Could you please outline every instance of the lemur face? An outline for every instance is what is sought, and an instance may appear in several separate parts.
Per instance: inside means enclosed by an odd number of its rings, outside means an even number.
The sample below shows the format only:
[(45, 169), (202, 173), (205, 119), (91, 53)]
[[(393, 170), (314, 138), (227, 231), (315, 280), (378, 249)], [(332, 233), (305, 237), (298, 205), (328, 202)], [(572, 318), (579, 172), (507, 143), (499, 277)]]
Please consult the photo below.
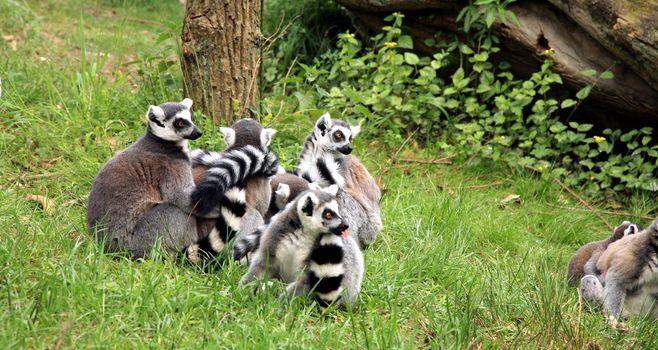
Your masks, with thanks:
[(147, 116), (150, 128), (155, 136), (168, 141), (176, 142), (188, 139), (193, 141), (203, 135), (201, 131), (193, 122), (190, 109), (192, 105), (192, 100), (187, 98), (179, 103), (164, 103), (158, 106), (150, 106)]
[(317, 120), (314, 130), (318, 145), (331, 151), (336, 154), (349, 155), (352, 151), (352, 145), (353, 139), (360, 131), (360, 126), (351, 126), (344, 122), (337, 120), (332, 120), (329, 114), (325, 113)]
[(613, 242), (617, 240), (632, 234), (634, 234), (642, 230), (641, 229), (638, 225), (637, 225), (628, 221), (624, 221), (623, 223), (616, 228), (613, 234), (612, 239)]
[(338, 204), (335, 199), (335, 191), (332, 187), (337, 188), (334, 184), (327, 189), (312, 191), (308, 191), (300, 196), (298, 203), (298, 213), (301, 219), (303, 226), (309, 231), (319, 234), (331, 233), (337, 235), (341, 235), (346, 236), (348, 227), (339, 213)]

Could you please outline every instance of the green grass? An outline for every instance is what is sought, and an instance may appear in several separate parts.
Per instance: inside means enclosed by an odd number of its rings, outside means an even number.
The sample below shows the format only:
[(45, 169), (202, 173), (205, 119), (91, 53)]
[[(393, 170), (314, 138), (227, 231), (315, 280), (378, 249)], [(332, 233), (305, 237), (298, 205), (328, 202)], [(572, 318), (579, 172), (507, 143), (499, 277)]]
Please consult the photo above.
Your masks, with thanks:
[[(629, 319), (627, 333), (611, 329), (598, 314), (579, 309), (577, 291), (566, 288), (565, 273), (568, 258), (581, 244), (608, 236), (610, 232), (593, 213), (556, 208), (581, 206), (553, 182), (492, 164), (476, 164), (443, 166), (402, 163), (385, 171), (392, 150), (385, 150), (377, 140), (356, 140), (357, 153), (386, 187), (381, 207), (385, 228), (374, 245), (365, 252), (366, 272), (359, 304), (353, 310), (320, 310), (312, 303), (300, 300), (285, 308), (279, 304), (280, 284), (259, 292), (237, 285), (246, 267), (231, 264), (219, 273), (207, 274), (158, 255), (149, 261), (136, 261), (104, 253), (91, 239), (85, 225), (86, 200), (94, 175), (107, 159), (144, 133), (144, 114), (149, 104), (182, 99), (179, 65), (161, 64), (176, 61), (177, 45), (166, 38), (176, 34), (184, 13), (178, 1), (157, 2), (101, 1), (0, 1), (0, 27), (5, 40), (0, 40), (0, 71), (4, 93), (0, 101), (0, 300), (0, 348), (198, 348), (202, 347), (281, 348), (657, 348), (658, 333), (654, 320)], [(313, 120), (289, 116), (275, 119), (275, 147), (287, 163), (293, 159)], [(657, 207), (655, 199), (635, 196), (620, 210), (634, 213), (631, 217), (606, 216), (614, 225), (626, 219), (635, 220)], [(206, 135), (195, 145), (217, 149), (222, 142), (215, 127), (207, 121), (200, 121)], [(409, 145), (400, 152), (406, 157), (427, 158), (440, 156)], [(43, 194), (54, 203), (48, 212), (24, 197)], [(520, 194), (525, 202), (500, 208), (499, 201), (511, 193)], [(499, 185), (477, 188), (470, 187), (500, 181)], [(16, 51), (6, 38), (9, 34), (16, 40)]]

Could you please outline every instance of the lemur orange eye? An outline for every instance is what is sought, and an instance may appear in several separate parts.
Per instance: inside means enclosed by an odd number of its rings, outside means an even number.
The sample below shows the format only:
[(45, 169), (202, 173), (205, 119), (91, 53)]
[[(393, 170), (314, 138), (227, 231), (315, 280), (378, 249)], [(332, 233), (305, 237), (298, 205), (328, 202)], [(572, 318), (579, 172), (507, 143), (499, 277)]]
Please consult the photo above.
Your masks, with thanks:
[(174, 127), (178, 129), (185, 127), (187, 123), (186, 122), (184, 119), (177, 119), (174, 123)]
[(336, 138), (340, 140), (344, 138), (344, 137), (343, 133), (339, 132), (338, 131), (335, 135)]
[(325, 219), (330, 220), (333, 218), (333, 213), (330, 211), (326, 211), (324, 214)]

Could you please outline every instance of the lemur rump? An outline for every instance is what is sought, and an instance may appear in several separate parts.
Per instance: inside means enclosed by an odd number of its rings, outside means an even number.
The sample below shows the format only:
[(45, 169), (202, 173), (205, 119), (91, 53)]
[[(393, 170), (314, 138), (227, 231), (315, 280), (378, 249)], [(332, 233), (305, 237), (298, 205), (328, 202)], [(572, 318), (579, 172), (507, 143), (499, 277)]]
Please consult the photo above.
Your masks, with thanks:
[(658, 299), (658, 218), (647, 229), (614, 242), (602, 253), (596, 264), (596, 268), (601, 275), (586, 275), (582, 280), (581, 288), (582, 294), (588, 301), (602, 305), (604, 310), (612, 320), (633, 315), (650, 315), (658, 319), (658, 309), (655, 304)]
[(190, 196), (195, 188), (192, 178), (190, 162), (186, 152), (188, 139), (196, 139), (203, 134), (192, 122), (190, 111), (192, 102), (189, 98), (179, 103), (164, 103), (158, 106), (150, 106), (147, 115), (148, 125), (146, 135), (108, 161), (97, 174), (89, 196), (87, 217), (88, 225), (98, 240), (104, 242), (110, 251), (127, 251), (136, 257), (145, 257), (150, 252), (157, 238), (162, 238), (164, 247), (169, 250), (175, 250), (194, 241), (197, 235), (196, 220), (192, 214), (193, 206)]
[[(219, 210), (220, 215), (217, 219), (201, 221), (199, 231), (199, 240), (185, 248), (185, 254), (191, 263), (207, 262), (221, 255), (227, 242), (234, 237), (253, 232), (264, 223), (263, 216), (268, 208), (271, 194), (269, 180), (278, 168), (278, 160), (268, 147), (276, 130), (263, 128), (258, 122), (252, 119), (242, 119), (233, 124), (231, 128), (220, 128), (228, 148), (223, 152), (214, 152), (202, 150), (195, 150), (190, 153), (195, 181), (199, 187), (212, 192), (225, 177), (231, 177), (237, 174), (251, 174), (249, 168), (258, 166), (259, 162), (264, 163), (267, 171), (247, 176), (228, 189), (222, 194), (216, 191), (212, 194), (200, 193), (200, 197), (206, 197), (204, 206), (206, 210)], [(226, 157), (225, 153), (241, 152), (239, 157)]]
[(248, 283), (261, 278), (266, 272), (269, 277), (279, 279), (288, 284), (287, 290), (290, 297), (301, 295), (311, 295), (323, 303), (335, 303), (341, 305), (350, 305), (356, 302), (363, 277), (363, 257), (357, 244), (347, 233), (348, 228), (340, 214), (340, 210), (335, 198), (336, 185), (320, 190), (312, 190), (305, 192), (281, 212), (274, 216), (260, 237), (260, 244), (251, 261), (248, 273), (242, 278), (242, 283)]
[(596, 264), (600, 256), (611, 243), (631, 234), (639, 232), (641, 228), (637, 225), (625, 220), (621, 225), (616, 228), (612, 235), (608, 239), (588, 243), (580, 248), (573, 256), (568, 266), (567, 279), (569, 287), (577, 287), (582, 277), (588, 274), (596, 274)]

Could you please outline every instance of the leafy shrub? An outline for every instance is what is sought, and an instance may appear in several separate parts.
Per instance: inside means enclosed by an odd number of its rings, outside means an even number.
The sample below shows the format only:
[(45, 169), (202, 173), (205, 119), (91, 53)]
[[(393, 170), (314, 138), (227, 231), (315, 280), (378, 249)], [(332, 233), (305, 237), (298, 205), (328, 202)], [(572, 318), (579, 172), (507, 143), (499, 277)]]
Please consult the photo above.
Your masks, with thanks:
[[(623, 133), (619, 130), (605, 129), (603, 136), (590, 134), (592, 124), (561, 121), (559, 112), (572, 112), (593, 88), (587, 85), (577, 93), (574, 99), (557, 100), (553, 94), (562, 82), (561, 76), (552, 71), (551, 51), (545, 52), (546, 58), (540, 70), (524, 80), (514, 78), (505, 62), (496, 65), (489, 60), (498, 50), (498, 38), (491, 34), (490, 28), (494, 21), (515, 21), (515, 15), (503, 7), (507, 2), (487, 0), (466, 7), (458, 17), (464, 21), (464, 29), (470, 40), (435, 43), (436, 53), (428, 57), (420, 57), (413, 52), (413, 39), (402, 31), (403, 14), (395, 13), (385, 18), (387, 24), (382, 33), (372, 38), (370, 47), (364, 47), (354, 34), (347, 32), (339, 36), (336, 50), (328, 51), (312, 64), (304, 65), (302, 74), (278, 82), (273, 91), (285, 95), (290, 88), (301, 110), (312, 109), (316, 105), (352, 118), (368, 120), (369, 129), (391, 147), (401, 143), (404, 133), (414, 132), (428, 143), (435, 143), (446, 153), (504, 162), (514, 168), (532, 169), (539, 173), (563, 178), (566, 184), (581, 186), (589, 195), (604, 191), (624, 191), (636, 189), (657, 191), (658, 147), (652, 139), (653, 128), (648, 127)], [(599, 74), (598, 79), (613, 79), (612, 73), (607, 71)], [(598, 73), (589, 69), (585, 74), (593, 75)]]

